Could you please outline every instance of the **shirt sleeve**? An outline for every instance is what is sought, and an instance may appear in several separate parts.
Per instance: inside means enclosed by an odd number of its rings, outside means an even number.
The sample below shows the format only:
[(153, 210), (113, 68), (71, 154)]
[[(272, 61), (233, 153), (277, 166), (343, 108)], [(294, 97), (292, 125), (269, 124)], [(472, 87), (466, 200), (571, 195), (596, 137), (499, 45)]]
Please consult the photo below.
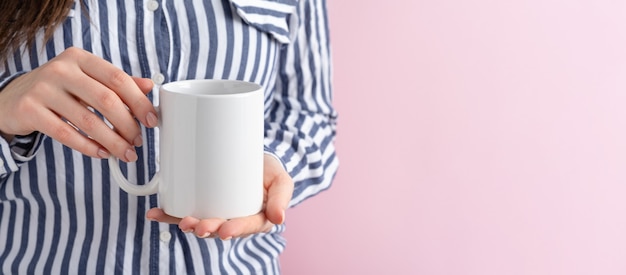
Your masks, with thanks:
[(337, 114), (332, 105), (331, 70), (331, 58), (325, 0), (300, 0), (297, 4), (296, 12), (289, 16), (291, 42), (282, 46), (276, 88), (268, 120), (265, 125), (265, 140), (266, 150), (278, 157), (295, 182), (295, 190), (289, 206), (293, 206), (329, 187), (338, 167), (334, 144)]
[[(18, 170), (20, 165), (32, 159), (40, 147), (45, 136), (39, 132), (34, 132), (25, 136), (15, 136), (10, 142), (0, 136), (0, 179), (6, 178), (9, 174)], [(24, 73), (25, 72), (12, 73), (8, 73), (5, 67), (0, 69), (3, 72), (0, 75), (0, 92), (11, 81)]]

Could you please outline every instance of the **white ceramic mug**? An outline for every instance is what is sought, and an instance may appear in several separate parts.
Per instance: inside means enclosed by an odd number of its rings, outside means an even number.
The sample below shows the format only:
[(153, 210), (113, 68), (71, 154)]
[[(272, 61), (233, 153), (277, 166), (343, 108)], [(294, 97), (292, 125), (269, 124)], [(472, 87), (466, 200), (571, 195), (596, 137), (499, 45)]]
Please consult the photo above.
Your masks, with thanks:
[(159, 171), (147, 185), (130, 184), (120, 171), (118, 159), (114, 157), (109, 158), (109, 164), (112, 175), (122, 189), (131, 194), (140, 196), (158, 193), (160, 206), (167, 214), (177, 217), (218, 218), (228, 219), (256, 214), (262, 209), (263, 197), (263, 157), (264, 99), (262, 87), (254, 83), (226, 80), (187, 80), (163, 84), (159, 91), (160, 102), (159, 145), (160, 150), (159, 163)]

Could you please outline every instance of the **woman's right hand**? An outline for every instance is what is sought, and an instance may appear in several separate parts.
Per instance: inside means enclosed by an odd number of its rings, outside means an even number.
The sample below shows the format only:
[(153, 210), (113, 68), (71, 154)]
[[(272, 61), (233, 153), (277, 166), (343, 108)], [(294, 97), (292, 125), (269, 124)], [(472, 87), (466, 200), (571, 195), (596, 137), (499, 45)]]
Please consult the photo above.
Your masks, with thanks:
[[(135, 118), (148, 127), (155, 127), (157, 123), (156, 109), (145, 95), (152, 90), (152, 80), (132, 77), (110, 63), (90, 53), (78, 48), (70, 48), (45, 64), (11, 81), (0, 93), (0, 131), (6, 135), (24, 135), (37, 131), (41, 132), (62, 143), (82, 153), (92, 157), (106, 158), (111, 154), (127, 162), (137, 161), (137, 156), (134, 147), (142, 144), (141, 130)], [(92, 107), (97, 110), (113, 125), (113, 129), (106, 125), (104, 121), (86, 107)], [(73, 126), (81, 130), (85, 135), (76, 130)]]

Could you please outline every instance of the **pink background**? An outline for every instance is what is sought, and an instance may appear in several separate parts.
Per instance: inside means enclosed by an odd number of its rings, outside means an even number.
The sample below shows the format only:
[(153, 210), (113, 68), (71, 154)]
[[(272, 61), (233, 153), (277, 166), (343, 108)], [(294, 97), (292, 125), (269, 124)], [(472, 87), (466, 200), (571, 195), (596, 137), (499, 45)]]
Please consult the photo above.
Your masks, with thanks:
[(626, 71), (626, 0), (402, 0), (398, 1), (350, 0), (329, 0), (335, 71), (335, 103), (341, 115), (337, 143), (341, 166), (333, 188), (287, 212), (288, 246), (282, 258), (283, 274), (421, 274), (480, 275), (539, 274), (574, 275), (579, 274), (626, 275)]

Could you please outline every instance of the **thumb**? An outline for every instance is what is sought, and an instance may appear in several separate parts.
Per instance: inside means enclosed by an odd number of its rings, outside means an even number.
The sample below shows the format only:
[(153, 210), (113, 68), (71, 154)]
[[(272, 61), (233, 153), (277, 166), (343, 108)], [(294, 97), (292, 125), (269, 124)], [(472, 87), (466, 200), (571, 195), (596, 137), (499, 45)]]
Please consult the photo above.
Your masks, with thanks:
[(277, 167), (282, 171), (271, 179), (271, 183), (267, 185), (267, 198), (265, 214), (269, 221), (275, 224), (282, 224), (285, 219), (285, 212), (292, 197), (294, 188), (294, 184), (293, 181), (289, 175), (282, 167)]

